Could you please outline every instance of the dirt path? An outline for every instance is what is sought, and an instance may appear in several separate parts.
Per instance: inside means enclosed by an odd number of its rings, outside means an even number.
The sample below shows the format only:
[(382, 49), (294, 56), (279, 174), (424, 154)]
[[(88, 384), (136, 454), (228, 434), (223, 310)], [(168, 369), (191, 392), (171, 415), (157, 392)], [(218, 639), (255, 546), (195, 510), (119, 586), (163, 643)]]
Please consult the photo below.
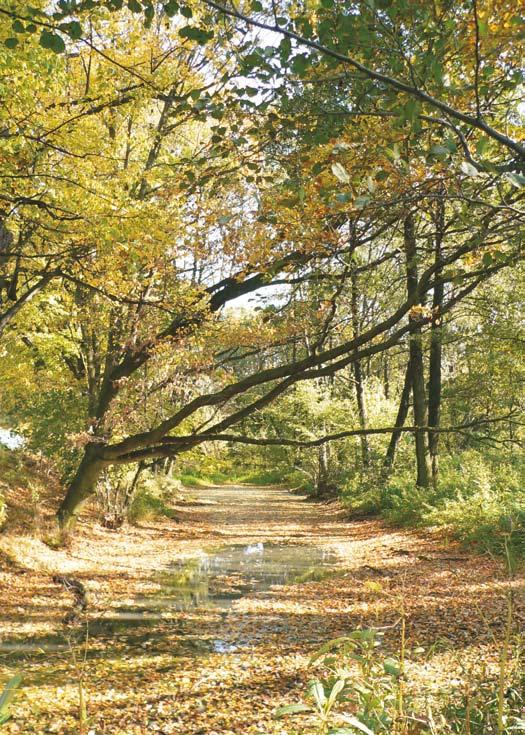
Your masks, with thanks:
[[(53, 551), (35, 538), (6, 535), (0, 541), (0, 552), (6, 554), (0, 578), (2, 588), (0, 673), (4, 678), (19, 670), (25, 671), (26, 685), (15, 706), (15, 715), (5, 733), (78, 733), (78, 673), (71, 649), (80, 651), (86, 628), (83, 619), (71, 628), (60, 624), (71, 604), (71, 596), (51, 581), (52, 573), (66, 574), (82, 580), (89, 592), (88, 620), (91, 636), (87, 646), (84, 679), (92, 734), (133, 735), (152, 732), (183, 735), (284, 734), (290, 730), (271, 716), (275, 706), (295, 700), (311, 675), (306, 661), (319, 644), (361, 626), (384, 626), (387, 630), (385, 646), (395, 649), (402, 596), (406, 611), (410, 644), (426, 648), (419, 672), (437, 685), (455, 675), (463, 665), (494, 657), (493, 637), (497, 637), (503, 619), (504, 593), (509, 584), (498, 564), (487, 558), (468, 554), (434, 536), (392, 530), (375, 521), (349, 522), (337, 504), (315, 504), (277, 488), (228, 487), (193, 490), (185, 503), (176, 506), (176, 520), (148, 523), (117, 534), (85, 521), (69, 551)], [(234, 600), (227, 610), (211, 606), (176, 611), (159, 604), (170, 564), (220, 546), (279, 542), (304, 546), (305, 557), (322, 548), (337, 554), (333, 572), (322, 579), (272, 587), (270, 591), (248, 593)], [(112, 628), (100, 623), (138, 597), (150, 601), (151, 615)], [(516, 590), (518, 625), (524, 621), (523, 579), (512, 582)]]

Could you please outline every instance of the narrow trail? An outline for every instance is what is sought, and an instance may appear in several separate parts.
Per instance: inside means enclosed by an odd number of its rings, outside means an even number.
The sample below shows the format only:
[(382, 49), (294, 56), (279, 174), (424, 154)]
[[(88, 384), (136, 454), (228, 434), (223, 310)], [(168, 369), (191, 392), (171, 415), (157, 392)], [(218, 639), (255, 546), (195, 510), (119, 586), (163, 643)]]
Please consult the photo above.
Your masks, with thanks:
[[(499, 564), (484, 556), (471, 555), (438, 537), (390, 529), (377, 521), (349, 521), (338, 504), (315, 504), (280, 488), (230, 487), (193, 489), (175, 509), (175, 519), (142, 524), (116, 534), (86, 520), (69, 550), (52, 550), (36, 539), (7, 535), (0, 543), (0, 551), (13, 561), (4, 564), (0, 577), (2, 588), (0, 671), (2, 678), (22, 669), (27, 680), (6, 733), (77, 733), (77, 676), (70, 648), (86, 654), (85, 685), (92, 734), (133, 735), (152, 732), (183, 735), (284, 734), (290, 730), (271, 716), (276, 706), (296, 700), (312, 673), (307, 664), (310, 654), (324, 641), (365, 625), (385, 628), (385, 647), (396, 650), (401, 601), (406, 612), (410, 646), (422, 646), (429, 652), (418, 671), (437, 686), (470, 661), (495, 658), (494, 643), (502, 624), (506, 590), (510, 584)], [(52, 580), (53, 573), (69, 574), (81, 580), (89, 591), (87, 618), (70, 627), (60, 624), (72, 601)], [(525, 621), (522, 578), (515, 580), (517, 626)], [(288, 563), (297, 567), (284, 583), (273, 584)], [(271, 569), (265, 586), (260, 585), (261, 574)], [(317, 566), (320, 559), (329, 559), (329, 566)], [(90, 641), (83, 649), (87, 629)]]

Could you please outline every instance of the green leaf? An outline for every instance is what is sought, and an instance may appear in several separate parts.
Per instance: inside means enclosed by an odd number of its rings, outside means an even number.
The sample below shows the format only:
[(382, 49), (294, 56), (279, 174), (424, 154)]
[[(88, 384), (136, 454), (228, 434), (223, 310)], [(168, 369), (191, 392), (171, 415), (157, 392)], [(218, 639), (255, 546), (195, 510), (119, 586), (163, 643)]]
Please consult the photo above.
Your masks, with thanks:
[(304, 74), (309, 64), (309, 58), (304, 54), (299, 54), (294, 56), (291, 63), (291, 67), (292, 71), (300, 76)]
[(155, 16), (155, 11), (154, 6), (150, 4), (145, 7), (144, 14), (144, 24), (146, 28), (150, 28), (153, 20)]
[(466, 175), (470, 177), (474, 177), (478, 176), (478, 171), (476, 167), (467, 161), (463, 161), (460, 166), (460, 170)]
[(292, 50), (292, 46), (291, 41), (288, 37), (284, 37), (281, 41), (279, 45), (279, 51), (281, 59), (283, 62), (287, 61), (290, 56)]
[(21, 21), (17, 19), (15, 19), (12, 24), (12, 28), (14, 32), (19, 33), (24, 33), (26, 29), (25, 28)]
[(401, 117), (404, 122), (414, 123), (419, 113), (420, 105), (417, 100), (413, 99), (409, 99), (401, 109)]
[(340, 678), (336, 680), (329, 694), (328, 703), (330, 707), (334, 704), (338, 696), (344, 688), (346, 683), (345, 679)]
[(490, 140), (486, 137), (480, 137), (476, 143), (476, 151), (478, 155), (483, 156), (485, 153), (490, 144)]
[(507, 172), (506, 177), (509, 182), (514, 186), (518, 188), (525, 186), (525, 176), (514, 172)]
[(401, 673), (399, 666), (399, 664), (396, 660), (391, 658), (384, 659), (383, 666), (384, 670), (386, 673), (396, 677), (399, 677)]
[(304, 704), (299, 703), (295, 704), (287, 705), (275, 709), (274, 718), (279, 719), (286, 715), (290, 715), (302, 713), (311, 712), (312, 708)]
[(430, 64), (430, 70), (433, 77), (435, 81), (439, 84), (443, 84), (443, 68), (441, 64), (438, 60), (434, 58)]
[(0, 722), (5, 722), (9, 717), (9, 707), (14, 697), (15, 693), (22, 681), (22, 676), (17, 674), (8, 681), (0, 697)]
[(179, 36), (186, 39), (193, 40), (202, 45), (208, 42), (213, 36), (213, 31), (208, 31), (192, 26), (185, 26), (179, 30)]
[(49, 49), (57, 53), (63, 53), (66, 47), (64, 41), (61, 36), (57, 34), (44, 29), (41, 33), (39, 41), (40, 45), (44, 48)]
[(366, 205), (370, 203), (371, 199), (371, 197), (364, 195), (360, 196), (355, 199), (355, 206), (361, 208), (365, 207)]
[(320, 681), (315, 681), (311, 688), (311, 692), (314, 699), (320, 711), (322, 711), (326, 702), (326, 697), (323, 685)]
[(140, 0), (128, 0), (127, 4), (130, 11), (136, 13), (141, 13), (143, 9), (141, 2), (138, 1)]
[(192, 9), (190, 7), (186, 6), (180, 6), (180, 14), (187, 18), (191, 18), (193, 15)]
[(223, 215), (218, 218), (218, 220), (219, 224), (224, 225), (228, 224), (234, 216), (235, 215)]
[(4, 44), (7, 48), (12, 49), (13, 49), (19, 44), (19, 40), (15, 37), (11, 37), (4, 40)]
[(338, 162), (334, 162), (331, 167), (332, 172), (337, 179), (343, 183), (350, 184), (350, 177), (346, 169)]
[(440, 161), (445, 161), (449, 157), (450, 153), (449, 148), (443, 145), (437, 144), (431, 147), (430, 152), (432, 157)]
[(325, 654), (330, 652), (334, 649), (337, 648), (343, 644), (349, 642), (349, 637), (338, 637), (340, 638), (333, 639), (327, 642), (320, 647), (317, 652), (312, 655), (310, 659), (310, 663), (314, 663), (316, 661)]
[(60, 25), (60, 29), (69, 35), (72, 40), (79, 40), (82, 36), (82, 28), (81, 24), (77, 21), (71, 21), (71, 22)]
[(176, 15), (179, 10), (179, 6), (177, 0), (169, 0), (163, 7), (164, 11), (168, 17), (172, 17)]
[(258, 0), (252, 0), (251, 4), (251, 8), (252, 12), (261, 12), (263, 11), (263, 7), (262, 3)]

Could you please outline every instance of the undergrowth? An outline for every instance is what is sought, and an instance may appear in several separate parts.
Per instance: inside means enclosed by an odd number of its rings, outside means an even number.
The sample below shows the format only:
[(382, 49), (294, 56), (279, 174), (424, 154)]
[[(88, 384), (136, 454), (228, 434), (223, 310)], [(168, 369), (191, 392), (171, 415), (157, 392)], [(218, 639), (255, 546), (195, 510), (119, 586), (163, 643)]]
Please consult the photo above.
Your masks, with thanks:
[(445, 457), (441, 460), (438, 485), (427, 488), (414, 487), (412, 467), (396, 470), (387, 481), (378, 473), (368, 472), (364, 475), (357, 475), (347, 481), (343, 490), (343, 499), (354, 515), (378, 515), (398, 526), (424, 527), (435, 526), (446, 528), (462, 542), (476, 544), (485, 550), (502, 553), (505, 536), (511, 531), (512, 551), (521, 555), (525, 554), (525, 461), (508, 457), (504, 463), (500, 458), (469, 451), (453, 457)]
[[(303, 701), (279, 707), (275, 713), (276, 718), (299, 715), (308, 717), (303, 728), (295, 731), (298, 735), (412, 735), (508, 735), (525, 731), (525, 675), (523, 669), (523, 642), (514, 618), (514, 593), (510, 587), (505, 593), (505, 611), (501, 634), (498, 640), (493, 634), (494, 656), (492, 661), (479, 660), (466, 663), (452, 651), (447, 680), (437, 683), (425, 673), (435, 648), (409, 647), (407, 643), (407, 619), (403, 593), (398, 598), (399, 618), (395, 626), (399, 628), (399, 645), (393, 655), (383, 643), (384, 630), (376, 629), (356, 629), (347, 636), (328, 641), (310, 658), (310, 665), (316, 666), (316, 677), (310, 681)], [(509, 531), (504, 538), (504, 552), (509, 583), (514, 579), (514, 562), (510, 546), (512, 535)]]
[(219, 484), (240, 484), (265, 485), (288, 484), (291, 476), (278, 469), (273, 470), (265, 469), (260, 469), (245, 471), (235, 468), (228, 473), (221, 471), (204, 471), (184, 472), (178, 475), (178, 477), (183, 485), (190, 487), (200, 487)]
[(153, 519), (157, 517), (163, 517), (174, 518), (175, 512), (169, 503), (177, 497), (181, 490), (181, 485), (178, 480), (164, 475), (150, 475), (146, 479), (142, 480), (129, 508), (127, 515), (129, 522), (134, 524)]

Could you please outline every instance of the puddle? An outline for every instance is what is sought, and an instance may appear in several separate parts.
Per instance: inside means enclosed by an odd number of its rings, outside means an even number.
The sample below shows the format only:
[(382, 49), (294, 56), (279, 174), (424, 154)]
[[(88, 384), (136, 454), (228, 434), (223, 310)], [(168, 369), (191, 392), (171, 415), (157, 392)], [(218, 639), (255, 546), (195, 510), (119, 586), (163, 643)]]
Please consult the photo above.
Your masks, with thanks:
[(172, 570), (164, 575), (165, 596), (162, 604), (181, 610), (206, 607), (230, 608), (235, 601), (249, 594), (267, 592), (273, 585), (286, 585), (322, 579), (336, 573), (337, 554), (313, 547), (258, 542), (253, 544), (229, 546), (214, 553), (202, 555), (189, 561), (176, 562), (172, 566)]
[(337, 569), (338, 555), (333, 552), (312, 547), (260, 542), (248, 545), (233, 545), (208, 553), (203, 553), (196, 557), (175, 562), (160, 575), (161, 591), (155, 596), (136, 597), (126, 605), (112, 611), (111, 618), (103, 618), (90, 624), (91, 636), (104, 631), (116, 634), (146, 625), (153, 627), (161, 621), (170, 619), (172, 613), (218, 607), (225, 615), (236, 601), (247, 595), (268, 593), (273, 586), (295, 584), (322, 579), (339, 573)]
[[(236, 601), (248, 595), (270, 596), (272, 586), (298, 584), (339, 574), (338, 563), (339, 558), (336, 553), (309, 546), (257, 542), (249, 545), (231, 545), (196, 557), (175, 562), (160, 574), (161, 591), (153, 596), (136, 597), (114, 608), (101, 617), (89, 620), (89, 638), (115, 643), (124, 642), (128, 646), (154, 651), (161, 649), (166, 632), (179, 638), (179, 651), (197, 655), (203, 652), (231, 653), (239, 647), (225, 639), (212, 637), (208, 639), (201, 637), (193, 625), (187, 626), (177, 613), (211, 609), (218, 610), (224, 622)], [(17, 650), (19, 655), (30, 650), (44, 652), (64, 646), (64, 634), (55, 636), (45, 636), (38, 640), (27, 639), (23, 642), (0, 642), (0, 650), (13, 652)]]

